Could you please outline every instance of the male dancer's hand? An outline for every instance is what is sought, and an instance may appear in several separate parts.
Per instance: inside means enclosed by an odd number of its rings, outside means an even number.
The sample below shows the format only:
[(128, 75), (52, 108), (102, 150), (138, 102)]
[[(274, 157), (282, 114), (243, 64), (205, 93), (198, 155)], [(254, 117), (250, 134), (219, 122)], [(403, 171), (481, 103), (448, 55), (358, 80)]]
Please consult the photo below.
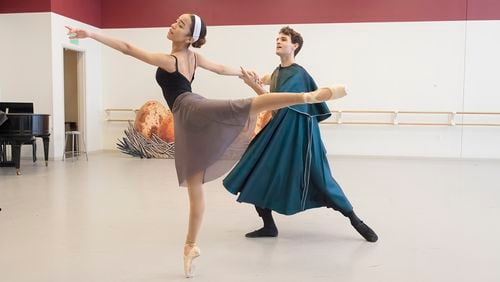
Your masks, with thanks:
[(242, 75), (240, 76), (239, 77), (259, 95), (260, 95), (264, 94), (269, 92), (264, 89), (264, 88), (258, 74), (252, 71), (248, 71), (240, 67), (241, 69)]
[(245, 83), (251, 87), (256, 86), (261, 86), (262, 84), (261, 80), (260, 80), (259, 76), (256, 72), (252, 71), (248, 71), (240, 67), (242, 72), (242, 75), (238, 77), (241, 78)]

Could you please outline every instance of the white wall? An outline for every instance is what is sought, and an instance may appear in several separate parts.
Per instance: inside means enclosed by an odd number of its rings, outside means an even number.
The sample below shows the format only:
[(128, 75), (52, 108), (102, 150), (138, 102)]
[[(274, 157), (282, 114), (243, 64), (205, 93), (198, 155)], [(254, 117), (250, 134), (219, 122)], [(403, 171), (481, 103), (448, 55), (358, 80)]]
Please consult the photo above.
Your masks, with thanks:
[[(500, 44), (500, 39), (490, 35), (500, 32), (499, 23), (494, 21), (482, 22), (445, 22), (367, 23), (292, 25), (304, 36), (305, 44), (297, 59), (315, 78), (318, 84), (345, 83), (350, 87), (351, 95), (338, 101), (329, 102), (331, 109), (402, 110), (429, 111), (499, 111), (500, 98), (495, 95), (498, 86), (494, 85), (495, 67), (500, 59), (497, 51)], [(500, 148), (494, 146), (500, 139), (499, 127), (475, 128), (453, 127), (322, 125), (323, 140), (330, 154), (447, 157), (500, 157)], [(262, 73), (270, 72), (280, 62), (274, 52), (274, 40), (281, 25), (260, 25), (256, 26), (237, 26), (209, 27), (207, 45), (197, 51), (214, 61), (234, 66), (242, 65)], [(155, 69), (106, 47), (103, 54), (105, 93), (104, 108), (138, 108), (148, 99), (164, 100), (154, 79)], [(220, 99), (247, 97), (253, 95), (252, 91), (235, 78), (221, 77), (198, 69), (192, 90), (207, 97)], [(105, 32), (152, 51), (169, 52), (170, 46), (165, 36), (167, 28), (148, 29), (110, 29)], [(106, 148), (115, 148), (116, 139), (123, 135), (125, 124), (109, 123), (104, 143)], [(477, 86), (482, 90), (477, 94)]]
[[(467, 23), (467, 49), (465, 81), (464, 109), (467, 111), (500, 112), (500, 81), (499, 77), (500, 69), (500, 27), (500, 21), (476, 21)], [(500, 158), (500, 128), (494, 128), (476, 127), (474, 128), (465, 128), (463, 134), (463, 157), (469, 157), (496, 158)], [(497, 117), (495, 122), (500, 123), (500, 117)], [(481, 122), (474, 119), (471, 118), (471, 122)]]
[[(107, 47), (103, 47), (103, 91), (105, 94), (103, 97), (103, 108), (130, 108), (135, 109), (139, 108), (148, 100), (157, 100), (164, 102), (162, 97), (160, 88), (156, 86), (155, 75), (155, 68)], [(161, 41), (163, 29), (151, 29), (141, 29), (105, 30), (104, 33), (111, 36), (126, 40), (131, 43), (151, 51), (166, 52), (169, 47), (166, 43), (166, 39)], [(127, 128), (129, 124), (122, 122), (107, 122), (104, 126), (104, 138), (103, 143), (105, 149), (116, 149), (117, 140), (124, 137), (123, 130)], [(135, 116), (130, 115), (131, 119)]]
[[(0, 36), (2, 43), (0, 46), (0, 87), (2, 90), (1, 100), (15, 102), (34, 102), (34, 112), (44, 114), (51, 114), (52, 110), (52, 95), (51, 52), (51, 38), (50, 21), (51, 17), (50, 13), (29, 13), (25, 14), (0, 14)], [(23, 155), (31, 156), (31, 146), (23, 146), (22, 151)], [(38, 140), (38, 155), (41, 159), (43, 155), (43, 146), (41, 140)]]
[[(65, 25), (73, 25), (96, 31), (96, 28), (53, 13), (22, 13), (20, 14), (0, 14), (0, 37), (3, 41), (0, 45), (0, 87), (2, 91), (1, 100), (6, 101), (34, 102), (35, 112), (51, 114), (51, 139), (49, 153), (51, 158), (61, 159), (64, 146), (64, 100), (63, 47), (68, 47), (85, 53), (86, 83), (85, 82), (87, 111), (86, 120), (88, 145), (89, 151), (103, 149), (102, 140), (103, 116), (102, 97), (101, 46), (95, 42), (90, 41), (82, 42), (77, 46), (70, 44), (66, 34)], [(31, 153), (31, 148), (24, 146), (22, 154), (28, 157)], [(38, 149), (39, 158), (43, 156), (43, 150)], [(39, 148), (43, 148), (40, 140)]]

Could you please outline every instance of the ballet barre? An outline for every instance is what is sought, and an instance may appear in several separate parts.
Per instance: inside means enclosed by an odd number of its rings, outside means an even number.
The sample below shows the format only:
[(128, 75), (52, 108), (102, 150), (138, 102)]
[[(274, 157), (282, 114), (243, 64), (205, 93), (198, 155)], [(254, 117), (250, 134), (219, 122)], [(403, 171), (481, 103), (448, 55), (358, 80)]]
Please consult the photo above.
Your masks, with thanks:
[[(500, 126), (500, 112), (473, 112), (459, 111), (455, 112), (449, 111), (400, 111), (396, 110), (392, 111), (386, 110), (335, 110), (330, 112), (332, 113), (333, 121), (322, 121), (321, 124), (330, 125), (390, 125), (413, 126), (471, 126), (494, 127)], [(133, 122), (138, 109), (116, 108), (105, 109), (106, 115), (106, 121), (113, 122)], [(429, 117), (432, 116), (447, 120), (442, 122), (405, 121), (401, 120), (410, 116), (425, 116)], [(389, 117), (387, 121), (359, 120), (348, 120), (345, 116), (355, 116), (378, 115), (378, 116), (385, 115), (385, 118)], [(497, 122), (458, 122), (460, 116), (462, 120), (467, 117), (496, 117)], [(113, 115), (118, 113), (134, 114), (132, 118), (114, 118)]]
[[(135, 114), (137, 113), (138, 109), (117, 108), (116, 108), (108, 108), (110, 109), (105, 109), (106, 117), (106, 119), (104, 120), (111, 122), (134, 122), (135, 118)], [(114, 118), (110, 117), (115, 113), (133, 113), (133, 118)]]
[[(417, 126), (474, 126), (493, 127), (500, 126), (500, 112), (471, 112), (459, 111), (455, 112), (447, 111), (405, 111), (371, 110), (335, 110), (330, 112), (333, 114), (334, 121), (324, 121), (320, 124), (329, 124), (338, 125), (342, 124), (349, 125), (394, 125)], [(421, 116), (426, 115), (427, 117), (434, 116), (443, 119), (445, 117), (446, 121), (441, 122), (405, 121), (401, 121), (401, 119), (409, 118), (409, 116)], [(346, 120), (346, 115), (348, 116), (385, 115), (386, 119), (389, 115), (389, 121), (357, 120)], [(497, 120), (494, 122), (463, 122), (463, 120), (470, 117), (480, 117), (483, 119), (486, 117)], [(462, 121), (458, 122), (457, 120), (460, 115)]]

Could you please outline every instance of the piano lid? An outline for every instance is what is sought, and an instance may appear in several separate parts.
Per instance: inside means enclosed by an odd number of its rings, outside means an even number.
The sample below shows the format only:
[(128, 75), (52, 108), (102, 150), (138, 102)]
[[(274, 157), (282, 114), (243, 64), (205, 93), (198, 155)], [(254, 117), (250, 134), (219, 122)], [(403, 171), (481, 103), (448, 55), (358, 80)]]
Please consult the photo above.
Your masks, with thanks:
[(12, 113), (34, 113), (34, 110), (33, 103), (25, 102), (0, 102), (0, 111), (2, 111), (7, 114)]

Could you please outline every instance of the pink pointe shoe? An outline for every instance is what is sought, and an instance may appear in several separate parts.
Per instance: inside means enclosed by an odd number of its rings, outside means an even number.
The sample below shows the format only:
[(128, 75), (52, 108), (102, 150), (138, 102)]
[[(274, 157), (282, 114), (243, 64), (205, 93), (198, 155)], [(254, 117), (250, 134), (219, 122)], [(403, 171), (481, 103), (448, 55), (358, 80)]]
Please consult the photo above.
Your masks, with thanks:
[(192, 245), (192, 247), (189, 252), (185, 255), (184, 256), (184, 270), (185, 276), (186, 278), (190, 278), (194, 276), (194, 267), (193, 260), (198, 257), (200, 256), (201, 252), (199, 248), (195, 245)]
[(312, 92), (306, 93), (304, 94), (306, 103), (318, 103), (341, 98), (347, 95), (346, 87), (343, 85), (335, 85), (331, 87), (324, 87)]

